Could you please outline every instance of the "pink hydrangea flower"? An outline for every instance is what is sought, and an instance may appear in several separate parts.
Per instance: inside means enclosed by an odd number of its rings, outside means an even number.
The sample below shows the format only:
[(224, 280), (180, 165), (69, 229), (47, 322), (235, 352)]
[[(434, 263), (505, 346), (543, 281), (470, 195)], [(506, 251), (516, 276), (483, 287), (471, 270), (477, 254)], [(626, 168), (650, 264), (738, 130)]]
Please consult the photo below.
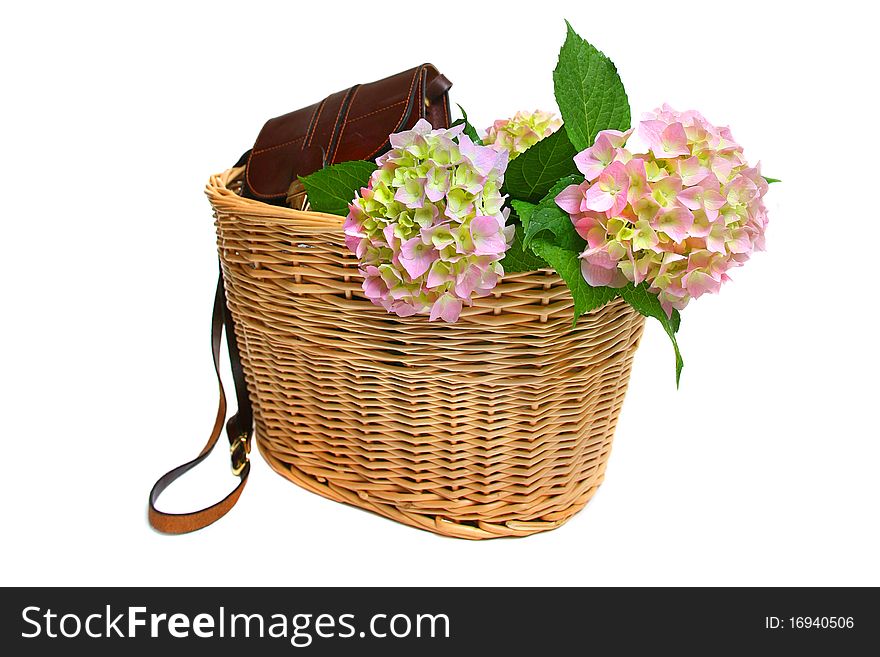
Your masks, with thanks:
[(505, 201), (500, 191), (508, 161), (507, 152), (475, 144), (462, 132), (463, 126), (435, 130), (426, 120), (420, 120), (411, 130), (391, 135), (392, 150), (377, 159), (378, 168), (372, 175), (369, 183), (351, 203), (344, 225), (347, 246), (359, 258), (365, 295), (378, 305), (402, 317), (426, 313), (431, 321), (456, 322), (464, 305), (470, 305), (473, 298), (488, 295), (504, 274), (500, 261), (513, 238), (514, 227), (505, 225), (509, 211), (501, 209)]
[(762, 199), (769, 186), (760, 173), (760, 164), (750, 168), (728, 127), (715, 127), (696, 111), (678, 112), (666, 105), (645, 116), (637, 132), (650, 148), (647, 154), (632, 154), (624, 147), (631, 132), (605, 131), (598, 134), (594, 144), (573, 158), (586, 181), (566, 188), (555, 198), (558, 205), (570, 215), (576, 230), (588, 243), (580, 258), (584, 278), (590, 285), (620, 287), (645, 281), (657, 295), (667, 315), (706, 293), (716, 293), (729, 278), (727, 271), (746, 262), (754, 250), (763, 250), (767, 215)]
[(599, 133), (592, 147), (588, 148), (575, 156), (574, 161), (579, 171), (584, 174), (586, 180), (593, 181), (611, 164), (619, 157), (622, 148), (631, 134), (632, 130), (623, 133), (613, 130), (607, 130)]
[(498, 151), (507, 150), (511, 161), (530, 147), (552, 134), (562, 126), (562, 119), (553, 113), (537, 110), (533, 112), (518, 112), (511, 119), (496, 120), (488, 130), (483, 143)]

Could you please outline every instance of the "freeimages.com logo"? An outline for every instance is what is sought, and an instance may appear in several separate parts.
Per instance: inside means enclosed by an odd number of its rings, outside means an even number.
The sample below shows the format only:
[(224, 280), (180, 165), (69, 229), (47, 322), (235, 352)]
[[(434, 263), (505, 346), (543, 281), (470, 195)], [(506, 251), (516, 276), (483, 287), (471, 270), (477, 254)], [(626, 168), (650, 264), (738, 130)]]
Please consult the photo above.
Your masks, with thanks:
[(450, 618), (445, 614), (396, 614), (377, 613), (372, 615), (363, 629), (358, 631), (355, 614), (302, 613), (292, 614), (230, 613), (222, 606), (214, 613), (199, 613), (191, 616), (185, 613), (155, 613), (142, 606), (132, 606), (118, 613), (107, 604), (102, 611), (83, 615), (75, 613), (61, 613), (35, 606), (24, 607), (22, 617), (25, 627), (20, 636), (25, 639), (48, 638), (121, 638), (126, 639), (165, 638), (184, 639), (192, 637), (206, 639), (238, 638), (287, 639), (293, 647), (308, 647), (316, 639), (385, 638), (398, 639), (411, 638), (450, 639)]

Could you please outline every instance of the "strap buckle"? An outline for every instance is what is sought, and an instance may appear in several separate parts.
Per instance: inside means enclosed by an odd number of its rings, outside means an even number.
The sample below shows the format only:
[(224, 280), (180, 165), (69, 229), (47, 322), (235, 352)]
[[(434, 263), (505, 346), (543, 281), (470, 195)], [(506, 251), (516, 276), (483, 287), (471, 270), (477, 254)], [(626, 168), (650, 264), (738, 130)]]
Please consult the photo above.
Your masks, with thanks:
[(242, 433), (230, 446), (232, 473), (239, 477), (249, 462), (248, 453), (249, 455), (251, 447), (250, 442), (250, 436), (246, 433)]

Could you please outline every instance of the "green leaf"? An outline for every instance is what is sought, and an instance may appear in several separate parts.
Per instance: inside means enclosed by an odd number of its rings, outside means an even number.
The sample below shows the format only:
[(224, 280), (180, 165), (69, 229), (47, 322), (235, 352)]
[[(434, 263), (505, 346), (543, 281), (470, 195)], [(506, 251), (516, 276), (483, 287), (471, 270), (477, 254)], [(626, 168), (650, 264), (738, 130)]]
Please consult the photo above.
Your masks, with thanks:
[(555, 197), (564, 189), (572, 184), (576, 184), (581, 176), (575, 174), (558, 180), (529, 215), (529, 219), (523, 224), (525, 229), (524, 238), (525, 244), (528, 245), (534, 237), (545, 231), (552, 232), (556, 239), (554, 243), (567, 249), (582, 252), (586, 247), (586, 243), (577, 233), (572, 223), (569, 215), (556, 204)]
[(510, 202), (514, 211), (519, 218), (522, 226), (525, 230), (527, 228), (532, 214), (537, 207), (537, 205), (524, 201), (514, 199)]
[(535, 239), (531, 245), (532, 250), (547, 261), (567, 284), (574, 300), (574, 312), (573, 327), (577, 322), (578, 318), (583, 314), (604, 305), (616, 297), (619, 291), (608, 287), (594, 287), (589, 285), (583, 277), (580, 264), (579, 252), (565, 248), (544, 239)]
[[(516, 201), (511, 202), (515, 208), (522, 207), (529, 218), (523, 222), (521, 245), (515, 244), (519, 250), (528, 253), (529, 249), (553, 268), (566, 283), (574, 301), (573, 326), (581, 315), (605, 304), (617, 296), (618, 290), (606, 287), (594, 287), (589, 285), (582, 276), (579, 255), (586, 247), (586, 243), (575, 230), (569, 215), (556, 205), (555, 198), (560, 191), (579, 179), (576, 175), (557, 180), (538, 206)], [(517, 234), (518, 242), (521, 235)]]
[(524, 229), (523, 233), (524, 251), (530, 249), (549, 264), (567, 284), (574, 300), (574, 311), (573, 326), (577, 323), (578, 318), (583, 314), (601, 306), (613, 299), (619, 294), (619, 290), (607, 287), (594, 287), (589, 285), (583, 277), (579, 255), (584, 251), (587, 245), (575, 229), (568, 214), (556, 205), (555, 198), (561, 190), (571, 184), (576, 183), (581, 176), (573, 175), (557, 181), (538, 205), (528, 207), (530, 214), (529, 219), (523, 223)]
[(465, 124), (464, 132), (475, 144), (482, 145), (482, 142), (477, 131), (471, 123), (469, 122), (467, 114), (460, 104), (457, 105), (462, 115), (462, 118), (456, 120), (450, 127), (454, 127), (458, 125)]
[(543, 198), (554, 183), (560, 178), (578, 172), (573, 159), (577, 152), (563, 129), (561, 129), (532, 146), (509, 163), (505, 176), (505, 190), (514, 198), (536, 203)]
[(510, 246), (501, 262), (504, 269), (505, 273), (526, 272), (534, 271), (551, 267), (548, 263), (529, 249), (524, 248), (522, 240), (523, 234), (523, 228), (519, 225), (515, 225), (516, 232), (513, 243)]
[(363, 161), (350, 161), (333, 165), (317, 171), (305, 177), (299, 177), (307, 192), (311, 209), (313, 211), (345, 216), (348, 212), (348, 205), (355, 197), (358, 190), (362, 187), (366, 186), (372, 173), (377, 167), (374, 163)]
[(535, 237), (546, 231), (552, 233), (555, 237), (553, 243), (564, 248), (581, 252), (585, 249), (586, 243), (577, 233), (568, 214), (553, 203), (549, 203), (545, 201), (540, 204), (531, 215), (530, 220), (524, 234), (524, 242), (527, 247)]
[(656, 295), (648, 290), (647, 284), (643, 282), (638, 286), (633, 286), (632, 283), (621, 289), (621, 295), (633, 308), (646, 317), (654, 317), (660, 322), (672, 342), (675, 354), (676, 372), (676, 386), (678, 387), (683, 366), (683, 362), (675, 334), (679, 331), (680, 323), (680, 313), (676, 310), (672, 310), (672, 317), (668, 318), (662, 308)]
[(566, 20), (567, 37), (560, 51), (558, 63), (553, 75), (555, 94), (569, 139), (578, 152), (592, 145), (598, 132), (602, 130), (613, 129), (624, 131), (630, 127), (631, 116), (627, 96), (614, 64), (600, 51), (579, 36)]
[(765, 181), (769, 184), (777, 183), (782, 182), (782, 180), (770, 177), (764, 176)]

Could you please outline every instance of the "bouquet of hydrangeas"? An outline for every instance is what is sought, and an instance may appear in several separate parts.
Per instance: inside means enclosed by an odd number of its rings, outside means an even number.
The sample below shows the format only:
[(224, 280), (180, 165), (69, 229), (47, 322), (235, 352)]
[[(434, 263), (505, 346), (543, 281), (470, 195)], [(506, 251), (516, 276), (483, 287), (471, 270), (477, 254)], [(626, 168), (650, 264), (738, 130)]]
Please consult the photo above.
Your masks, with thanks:
[(457, 321), (464, 306), (491, 292), (506, 273), (554, 269), (570, 288), (574, 303), (574, 319), (620, 296), (641, 314), (659, 319), (675, 348), (677, 381), (683, 364), (676, 340), (681, 311), (691, 300), (718, 290), (729, 278), (728, 271), (748, 260), (754, 250), (763, 250), (767, 216), (763, 198), (772, 179), (762, 176), (759, 165), (750, 166), (729, 128), (714, 125), (696, 111), (678, 112), (667, 105), (648, 113), (632, 128), (628, 99), (613, 62), (569, 28), (552, 80), (561, 117), (549, 112), (519, 112), (509, 119), (495, 121), (482, 138), (465, 115), (448, 128), (434, 127), (422, 119), (411, 130), (389, 136), (391, 149), (374, 162), (347, 162), (326, 168), (302, 179), (314, 211), (325, 211), (345, 200), (349, 210), (344, 225), (346, 244), (359, 260), (365, 296), (399, 317), (423, 314), (430, 320)]

